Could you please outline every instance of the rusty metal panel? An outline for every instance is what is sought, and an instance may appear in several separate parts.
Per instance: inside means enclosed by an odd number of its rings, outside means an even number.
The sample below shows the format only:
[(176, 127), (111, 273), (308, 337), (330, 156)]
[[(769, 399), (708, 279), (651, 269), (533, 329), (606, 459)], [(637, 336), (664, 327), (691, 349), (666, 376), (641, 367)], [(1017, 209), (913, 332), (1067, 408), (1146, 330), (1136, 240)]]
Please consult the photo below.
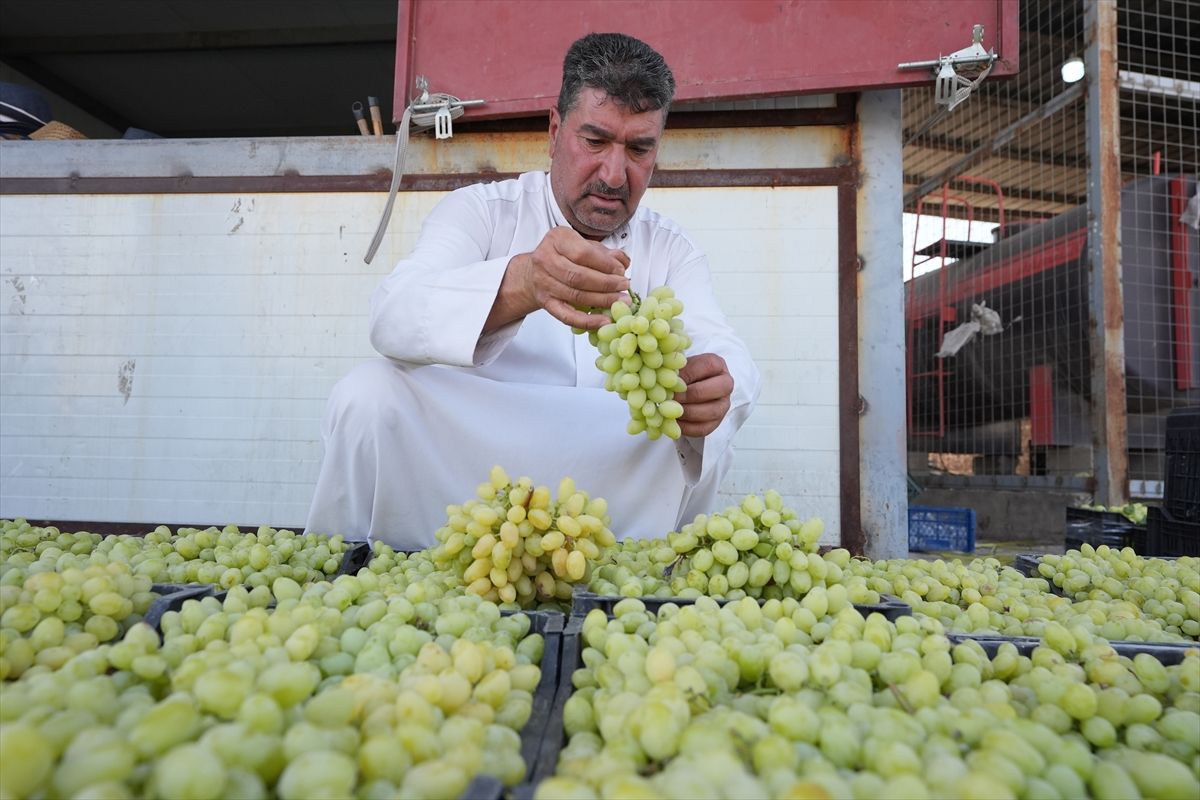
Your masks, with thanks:
[(487, 103), (467, 110), (464, 119), (509, 117), (544, 112), (556, 101), (563, 55), (571, 42), (589, 31), (630, 31), (660, 51), (672, 67), (678, 84), (677, 102), (855, 90), (931, 83), (930, 70), (897, 70), (900, 63), (933, 60), (969, 46), (974, 24), (985, 26), (983, 45), (1000, 56), (992, 75), (1012, 74), (1018, 68), (1017, 0), (697, 0), (649, 3), (638, 0), (609, 0), (605, 3), (472, 0), (399, 0), (394, 116), (398, 120), (415, 90), (416, 76), (426, 76), (431, 90)]

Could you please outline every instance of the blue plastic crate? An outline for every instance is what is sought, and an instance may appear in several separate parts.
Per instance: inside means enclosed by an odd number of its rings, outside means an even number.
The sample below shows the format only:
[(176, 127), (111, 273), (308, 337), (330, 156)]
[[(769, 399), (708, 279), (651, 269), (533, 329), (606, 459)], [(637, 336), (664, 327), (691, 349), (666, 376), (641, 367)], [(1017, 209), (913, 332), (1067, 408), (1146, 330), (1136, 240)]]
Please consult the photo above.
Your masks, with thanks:
[(975, 549), (976, 516), (974, 510), (969, 508), (950, 508), (910, 506), (908, 512), (909, 550), (915, 552), (952, 551), (973, 553)]

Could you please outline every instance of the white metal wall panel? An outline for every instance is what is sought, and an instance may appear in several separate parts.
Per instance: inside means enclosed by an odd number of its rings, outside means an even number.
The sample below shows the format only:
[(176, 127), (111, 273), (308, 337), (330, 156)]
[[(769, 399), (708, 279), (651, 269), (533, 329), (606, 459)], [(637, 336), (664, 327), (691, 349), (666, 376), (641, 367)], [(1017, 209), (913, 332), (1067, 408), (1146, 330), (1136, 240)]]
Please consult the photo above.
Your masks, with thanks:
[(319, 418), (332, 384), (357, 361), (374, 355), (366, 336), (367, 297), (390, 263), (413, 241), (420, 222), (441, 195), (414, 193), (399, 197), (388, 238), (372, 267), (361, 259), (384, 202), (377, 194), (313, 194), (0, 197), (0, 516), (90, 521), (303, 525), (320, 455)]
[(681, 223), (709, 256), (715, 288), (723, 309), (749, 348), (763, 376), (763, 388), (758, 407), (735, 441), (736, 462), (720, 493), (731, 504), (747, 494), (777, 488), (803, 516), (819, 516), (826, 522), (825, 544), (839, 542), (840, 500), (840, 454), (838, 430), (837, 187), (724, 188), (654, 189), (647, 193), (644, 203)]
[[(374, 356), (366, 336), (367, 297), (392, 262), (411, 247), (422, 220), (441, 193), (408, 193), (399, 195), (388, 236), (372, 267), (361, 262), (384, 199), (376, 194), (310, 194), (103, 196), (0, 196), (0, 517), (94, 521), (302, 526), (320, 459), (319, 420), (332, 384), (359, 360)], [(731, 502), (750, 492), (776, 487), (804, 513), (823, 516), (830, 540), (836, 541), (839, 500), (837, 416), (836, 188), (660, 189), (648, 193), (647, 205), (679, 220), (709, 253), (722, 306), (755, 355), (765, 378), (760, 406), (737, 440), (738, 456), (723, 493)]]

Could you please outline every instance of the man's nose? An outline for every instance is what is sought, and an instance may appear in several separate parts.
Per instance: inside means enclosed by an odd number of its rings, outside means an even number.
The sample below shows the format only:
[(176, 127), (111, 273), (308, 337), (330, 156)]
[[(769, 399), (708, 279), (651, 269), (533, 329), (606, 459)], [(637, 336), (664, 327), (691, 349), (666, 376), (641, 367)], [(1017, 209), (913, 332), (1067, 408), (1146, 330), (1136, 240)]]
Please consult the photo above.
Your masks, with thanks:
[(626, 156), (623, 147), (614, 145), (608, 148), (603, 155), (598, 177), (608, 186), (615, 189), (623, 186), (626, 181)]

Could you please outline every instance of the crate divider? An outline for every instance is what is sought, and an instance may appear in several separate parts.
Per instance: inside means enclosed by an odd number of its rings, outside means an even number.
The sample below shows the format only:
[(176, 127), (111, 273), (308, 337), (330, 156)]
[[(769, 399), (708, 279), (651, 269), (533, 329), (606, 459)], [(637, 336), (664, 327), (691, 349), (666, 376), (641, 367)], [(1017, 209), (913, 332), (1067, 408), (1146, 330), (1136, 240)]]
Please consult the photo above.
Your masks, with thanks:
[[(696, 602), (696, 598), (670, 597), (648, 597), (628, 598), (623, 596), (605, 595), (577, 591), (573, 594), (571, 617), (583, 617), (592, 610), (597, 608), (611, 616), (616, 605), (625, 599), (639, 599), (651, 613), (657, 614), (662, 607), (669, 604), (680, 606), (691, 605)], [(912, 616), (911, 606), (894, 596), (881, 594), (879, 603), (861, 604), (854, 604), (855, 608), (865, 617), (872, 613), (879, 613), (889, 620), (893, 621), (900, 616)], [(724, 605), (738, 600), (712, 598), (719, 605)], [(757, 602), (761, 605), (768, 601), (759, 598)]]

